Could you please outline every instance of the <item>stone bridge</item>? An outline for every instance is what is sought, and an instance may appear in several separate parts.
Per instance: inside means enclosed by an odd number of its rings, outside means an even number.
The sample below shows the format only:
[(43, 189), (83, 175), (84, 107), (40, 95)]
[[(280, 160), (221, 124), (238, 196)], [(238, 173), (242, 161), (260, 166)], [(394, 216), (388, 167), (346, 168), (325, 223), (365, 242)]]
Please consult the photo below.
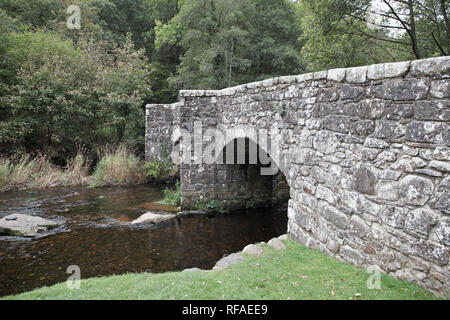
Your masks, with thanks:
[[(220, 200), (228, 209), (264, 206), (275, 202), (286, 187), (290, 194), (288, 205), (288, 232), (291, 238), (305, 245), (359, 266), (377, 266), (381, 271), (416, 283), (442, 296), (450, 297), (449, 263), (450, 233), (450, 91), (450, 56), (430, 59), (324, 71), (293, 76), (285, 76), (216, 91), (180, 91), (180, 102), (172, 105), (148, 105), (146, 111), (146, 158), (182, 157), (180, 167), (182, 206), (191, 209), (199, 198)], [(202, 160), (202, 150), (211, 145), (216, 148), (212, 154), (217, 159), (234, 158), (235, 164), (212, 163)], [(248, 151), (242, 156), (228, 152), (238, 145), (246, 146), (245, 150), (258, 150), (256, 159), (251, 163)], [(260, 175), (261, 168), (267, 168), (267, 155), (279, 170), (272, 175)], [(268, 133), (266, 139), (262, 139), (262, 133)], [(234, 147), (222, 149), (224, 145)]]

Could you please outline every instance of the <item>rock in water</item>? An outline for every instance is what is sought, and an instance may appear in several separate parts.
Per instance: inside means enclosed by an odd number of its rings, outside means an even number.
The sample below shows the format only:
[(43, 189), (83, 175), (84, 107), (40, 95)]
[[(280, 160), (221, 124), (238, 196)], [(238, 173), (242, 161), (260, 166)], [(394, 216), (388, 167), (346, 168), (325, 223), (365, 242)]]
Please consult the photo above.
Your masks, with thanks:
[(58, 226), (57, 222), (39, 217), (22, 214), (13, 214), (0, 219), (0, 234), (31, 237), (38, 235), (41, 231), (45, 231), (54, 228)]
[(132, 224), (145, 223), (151, 223), (155, 224), (163, 222), (172, 219), (173, 219), (177, 216), (174, 214), (158, 214), (151, 212), (147, 212), (139, 217), (139, 218), (131, 222)]

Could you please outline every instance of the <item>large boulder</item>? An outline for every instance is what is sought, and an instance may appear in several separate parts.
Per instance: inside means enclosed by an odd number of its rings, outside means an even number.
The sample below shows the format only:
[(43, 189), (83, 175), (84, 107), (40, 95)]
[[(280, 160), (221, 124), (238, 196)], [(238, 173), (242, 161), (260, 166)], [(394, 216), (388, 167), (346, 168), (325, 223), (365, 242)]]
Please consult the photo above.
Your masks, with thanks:
[(259, 256), (263, 254), (263, 250), (261, 246), (256, 244), (250, 244), (245, 247), (242, 252), (247, 254), (252, 255)]
[(151, 223), (155, 224), (159, 223), (176, 218), (176, 214), (159, 214), (151, 212), (147, 212), (135, 220), (131, 222), (132, 224), (147, 223)]
[(31, 237), (35, 236), (44, 231), (49, 230), (58, 226), (57, 222), (39, 217), (22, 214), (14, 214), (3, 217), (0, 221), (0, 234), (9, 235)]
[(268, 243), (268, 245), (272, 247), (273, 249), (278, 250), (282, 249), (286, 249), (286, 247), (282, 241), (278, 238), (272, 238)]
[(216, 263), (213, 269), (214, 270), (219, 270), (223, 269), (240, 261), (243, 260), (243, 256), (241, 254), (237, 253), (233, 253), (223, 258)]

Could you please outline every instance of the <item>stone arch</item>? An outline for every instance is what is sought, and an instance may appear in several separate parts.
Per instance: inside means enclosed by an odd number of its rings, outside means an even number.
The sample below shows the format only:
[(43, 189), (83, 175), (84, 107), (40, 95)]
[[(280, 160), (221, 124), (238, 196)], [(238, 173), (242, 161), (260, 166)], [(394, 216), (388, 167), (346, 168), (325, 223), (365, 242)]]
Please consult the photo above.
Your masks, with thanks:
[[(217, 161), (216, 170), (216, 188), (218, 191), (215, 196), (225, 202), (229, 210), (247, 209), (256, 208), (273, 207), (287, 202), (289, 195), (289, 188), (285, 176), (282, 171), (278, 169), (278, 165), (275, 160), (271, 158), (269, 153), (254, 140), (245, 135), (239, 135), (226, 140), (227, 142), (218, 156), (221, 161)], [(271, 166), (277, 167), (277, 170), (267, 174)]]

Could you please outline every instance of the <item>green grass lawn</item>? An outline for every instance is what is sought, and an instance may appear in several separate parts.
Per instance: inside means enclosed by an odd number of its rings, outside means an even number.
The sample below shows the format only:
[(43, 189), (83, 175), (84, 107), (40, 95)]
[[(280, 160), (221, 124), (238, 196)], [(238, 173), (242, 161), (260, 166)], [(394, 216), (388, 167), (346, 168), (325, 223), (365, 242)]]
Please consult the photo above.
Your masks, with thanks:
[(5, 299), (228, 299), (376, 299), (437, 299), (434, 295), (413, 284), (381, 274), (381, 290), (368, 290), (366, 283), (369, 275), (366, 270), (337, 260), (318, 251), (309, 249), (288, 239), (286, 250), (276, 251), (264, 245), (264, 254), (259, 257), (246, 256), (244, 260), (224, 270), (209, 272), (204, 271), (192, 272), (170, 272), (158, 274), (130, 274), (82, 280), (80, 289), (69, 290), (64, 282), (50, 287), (45, 287), (15, 296), (7, 297)]

